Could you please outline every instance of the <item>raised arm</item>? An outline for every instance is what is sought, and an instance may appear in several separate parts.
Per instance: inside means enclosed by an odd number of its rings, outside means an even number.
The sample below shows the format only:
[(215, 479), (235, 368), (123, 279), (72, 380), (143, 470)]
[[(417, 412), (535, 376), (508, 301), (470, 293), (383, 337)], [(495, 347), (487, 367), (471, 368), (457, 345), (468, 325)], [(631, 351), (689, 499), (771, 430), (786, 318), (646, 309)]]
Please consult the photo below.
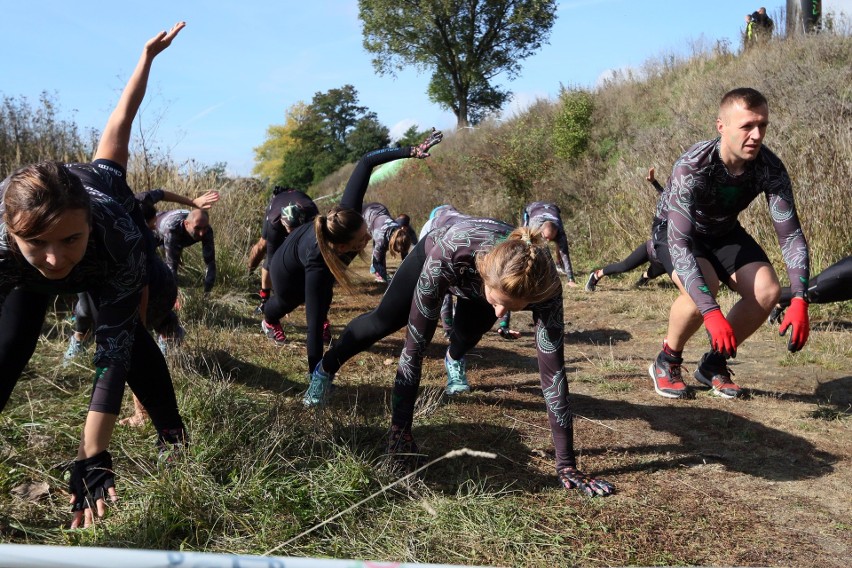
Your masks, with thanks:
[(349, 179), (340, 202), (341, 207), (354, 209), (360, 213), (363, 209), (363, 202), (373, 168), (382, 164), (404, 158), (414, 158), (423, 159), (430, 156), (428, 150), (433, 146), (441, 142), (444, 134), (434, 129), (422, 144), (415, 146), (406, 146), (398, 148), (384, 148), (369, 152), (360, 159)]
[(205, 210), (209, 210), (220, 198), (219, 192), (211, 190), (194, 199), (166, 190), (162, 190), (164, 201), (173, 202)]
[(563, 226), (560, 223), (556, 242), (559, 253), (561, 263), (568, 281), (569, 285), (573, 284), (576, 286), (574, 278), (573, 267), (570, 258), (567, 236)]
[(129, 145), (132, 123), (137, 113), (145, 94), (152, 63), (155, 57), (169, 46), (172, 41), (185, 26), (185, 22), (178, 22), (168, 32), (162, 31), (146, 43), (141, 56), (133, 73), (127, 83), (115, 108), (109, 118), (103, 132), (94, 159), (105, 159), (113, 161), (126, 168), (129, 158)]

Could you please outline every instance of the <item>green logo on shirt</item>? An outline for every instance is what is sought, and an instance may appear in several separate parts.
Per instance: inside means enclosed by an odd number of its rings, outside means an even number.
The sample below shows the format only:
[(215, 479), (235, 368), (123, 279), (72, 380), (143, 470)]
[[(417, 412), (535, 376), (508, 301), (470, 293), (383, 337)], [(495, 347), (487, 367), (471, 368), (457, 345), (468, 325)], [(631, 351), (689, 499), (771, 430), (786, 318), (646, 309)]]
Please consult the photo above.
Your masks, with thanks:
[(741, 192), (740, 188), (736, 186), (719, 186), (717, 193), (721, 205), (727, 208), (731, 208), (736, 204)]

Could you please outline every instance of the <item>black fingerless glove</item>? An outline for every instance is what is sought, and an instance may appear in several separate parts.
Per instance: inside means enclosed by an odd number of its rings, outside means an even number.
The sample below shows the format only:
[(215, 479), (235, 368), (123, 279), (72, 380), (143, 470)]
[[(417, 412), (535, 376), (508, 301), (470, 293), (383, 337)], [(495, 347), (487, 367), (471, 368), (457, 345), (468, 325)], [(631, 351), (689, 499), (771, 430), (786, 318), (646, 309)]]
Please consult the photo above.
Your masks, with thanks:
[(73, 494), (75, 498), (72, 508), (74, 512), (83, 510), (87, 508), (95, 508), (96, 500), (108, 498), (108, 488), (115, 487), (115, 476), (111, 454), (105, 450), (94, 456), (81, 460), (74, 461), (69, 484), (69, 492)]
[(498, 333), (502, 338), (510, 340), (515, 339), (510, 332), (509, 328), (504, 326), (500, 326), (497, 331)]
[(609, 495), (613, 493), (615, 489), (613, 485), (603, 480), (595, 479), (588, 475), (573, 467), (567, 467), (557, 470), (558, 477), (563, 486), (567, 489), (578, 489), (590, 497)]

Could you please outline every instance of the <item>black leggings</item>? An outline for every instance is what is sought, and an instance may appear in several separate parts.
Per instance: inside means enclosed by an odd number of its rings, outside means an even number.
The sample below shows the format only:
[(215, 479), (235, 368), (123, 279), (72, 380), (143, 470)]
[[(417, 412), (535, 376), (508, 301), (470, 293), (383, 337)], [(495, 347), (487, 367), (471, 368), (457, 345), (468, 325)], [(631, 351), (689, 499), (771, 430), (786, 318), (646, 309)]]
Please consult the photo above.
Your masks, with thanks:
[(34, 352), (51, 297), (47, 295), (39, 294), (17, 287), (9, 293), (0, 309), (0, 371), (0, 411), (3, 410), (22, 372)]
[[(403, 328), (408, 323), (411, 306), (422, 269), (426, 259), (425, 239), (420, 241), (400, 265), (378, 306), (373, 310), (355, 318), (346, 327), (340, 337), (322, 358), (323, 369), (329, 373), (336, 373), (343, 364), (355, 355), (366, 350), (379, 340)], [(493, 309), (487, 302), (457, 298), (450, 341), (449, 354), (454, 359), (461, 359), (493, 325), (496, 319)]]
[[(820, 274), (809, 281), (808, 294), (810, 303), (819, 304), (852, 300), (852, 256), (847, 256), (829, 267)], [(792, 293), (790, 287), (784, 287), (779, 302), (782, 307), (788, 307), (792, 299)]]
[(650, 259), (647, 250), (647, 243), (642, 243), (627, 257), (622, 261), (610, 264), (602, 268), (602, 274), (605, 276), (615, 274), (619, 274), (631, 271), (646, 262), (650, 263), (646, 273), (649, 280), (657, 277), (665, 273), (665, 269), (660, 263)]
[[(51, 297), (18, 288), (10, 292), (2, 306), (0, 313), (0, 386), (0, 412), (4, 408), (19, 378), (35, 349)], [(126, 378), (126, 382), (145, 407), (158, 431), (166, 429), (178, 429), (183, 427), (170, 374), (164, 358), (152, 337), (140, 326), (136, 326), (130, 365)], [(96, 381), (93, 389), (89, 408), (94, 411), (118, 415), (123, 387), (119, 393), (100, 390)]]

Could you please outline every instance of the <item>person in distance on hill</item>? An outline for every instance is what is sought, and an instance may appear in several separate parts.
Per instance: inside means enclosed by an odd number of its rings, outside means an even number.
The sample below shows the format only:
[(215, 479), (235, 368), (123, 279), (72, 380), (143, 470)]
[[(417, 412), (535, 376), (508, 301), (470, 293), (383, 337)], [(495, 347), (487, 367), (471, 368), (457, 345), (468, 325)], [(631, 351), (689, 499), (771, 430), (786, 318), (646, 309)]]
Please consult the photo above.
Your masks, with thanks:
[(73, 518), (71, 527), (88, 526), (105, 512), (105, 498), (116, 498), (112, 457), (107, 449), (120, 408), (125, 380), (148, 410), (158, 434), (157, 447), (167, 453), (185, 443), (186, 437), (166, 361), (138, 317), (144, 311), (146, 288), (146, 252), (153, 250), (153, 241), (140, 230), (141, 214), (134, 218), (128, 210), (134, 197), (126, 183), (126, 167), (129, 155), (130, 126), (144, 95), (153, 59), (170, 45), (185, 24), (181, 21), (168, 32), (161, 32), (146, 43), (141, 56), (103, 132), (92, 164), (37, 163), (19, 169), (0, 184), (0, 368), (4, 369), (0, 381), (0, 410), (4, 408), (19, 377), (34, 351), (51, 297), (60, 293), (90, 292), (98, 310), (95, 332), (97, 347), (95, 355), (96, 377), (70, 481)]
[[(640, 278), (635, 284), (635, 287), (645, 286), (651, 280), (666, 273), (665, 269), (656, 258), (653, 246), (653, 241), (650, 239), (640, 245), (627, 257), (623, 260), (593, 271), (590, 274), (585, 287), (585, 291), (590, 292), (595, 291), (597, 285), (604, 276), (628, 272), (647, 262), (648, 266)], [(655, 178), (655, 168), (651, 167), (646, 180), (654, 186), (659, 195), (665, 190)]]
[(417, 236), (408, 223), (402, 224), (392, 217), (387, 207), (383, 204), (374, 202), (364, 205), (363, 215), (373, 241), (373, 248), (370, 272), (375, 278), (377, 282), (386, 283), (389, 279), (386, 266), (386, 258), (388, 251), (393, 256), (400, 256), (403, 261), (411, 247), (417, 243)]
[(576, 287), (568, 246), (567, 238), (561, 218), (561, 212), (557, 204), (539, 201), (528, 204), (525, 208), (522, 215), (522, 226), (531, 228), (540, 231), (543, 237), (548, 241), (556, 243), (559, 254), (561, 268), (564, 272), (569, 287)]
[(774, 29), (774, 21), (767, 15), (765, 7), (760, 7), (759, 9), (750, 15), (753, 28), (753, 38), (757, 41), (765, 42), (771, 39)]
[[(812, 304), (822, 304), (852, 300), (852, 256), (847, 256), (827, 268), (817, 276), (810, 279), (807, 291), (808, 302)], [(769, 324), (780, 323), (784, 315), (784, 311), (790, 307), (795, 296), (792, 287), (784, 287), (781, 291), (780, 299), (768, 318)]]
[(360, 159), (348, 181), (339, 205), (293, 231), (268, 262), (273, 292), (263, 309), (262, 332), (277, 345), (286, 344), (286, 337), (280, 323), (281, 318), (304, 303), (306, 312), (307, 334), (308, 370), (313, 369), (321, 358), (323, 350), (322, 328), (332, 301), (335, 282), (347, 290), (352, 290), (346, 271), (348, 265), (365, 247), (370, 237), (367, 226), (362, 215), (363, 203), (371, 172), (375, 166), (403, 158), (429, 158), (428, 150), (442, 141), (443, 133), (433, 130), (425, 141), (417, 146), (406, 146), (399, 148), (385, 148), (369, 152)]
[(276, 185), (273, 189), (272, 195), (266, 210), (262, 231), (262, 236), (252, 248), (249, 255), (249, 271), (252, 272), (264, 259), (264, 263), (261, 269), (261, 287), (259, 294), (261, 301), (260, 311), (270, 295), (272, 286), (268, 268), (268, 264), (270, 260), (289, 234), (301, 225), (311, 221), (320, 213), (313, 200), (305, 193), (293, 188), (288, 188)]
[[(657, 255), (681, 293), (671, 307), (668, 330), (662, 350), (649, 368), (655, 391), (667, 398), (686, 398), (690, 393), (681, 376), (682, 352), (687, 342), (703, 323), (710, 338), (710, 349), (703, 356), (693, 376), (722, 398), (735, 398), (741, 394), (741, 388), (733, 382), (726, 360), (736, 356), (738, 346), (757, 330), (776, 304), (781, 293), (778, 278), (764, 251), (739, 223), (737, 217), (760, 193), (765, 194), (790, 281), (793, 298), (779, 330), (782, 334), (792, 327), (788, 348), (795, 352), (803, 348), (809, 336), (808, 304), (809, 250), (797, 216), (790, 179), (781, 160), (763, 144), (769, 117), (768, 102), (762, 94), (752, 88), (737, 88), (726, 93), (721, 100), (716, 125), (720, 137), (693, 145), (677, 161), (665, 190), (659, 201), (652, 234)], [(722, 281), (738, 293), (740, 299), (725, 316), (716, 300), (716, 294)]]
[(419, 453), (412, 432), (413, 414), (422, 371), (422, 360), (435, 332), (443, 299), (448, 292), (458, 299), (445, 362), (448, 377), (446, 393), (455, 394), (469, 390), (466, 374), (465, 355), (493, 325), (498, 317), (510, 310), (531, 310), (535, 322), (539, 372), (556, 453), (557, 477), (566, 489), (576, 488), (591, 496), (612, 494), (613, 486), (605, 481), (593, 478), (577, 469), (573, 446), (573, 430), (564, 365), (564, 341), (562, 287), (556, 267), (541, 233), (528, 228), (514, 229), (509, 225), (489, 218), (469, 218), (429, 231), (401, 264), (377, 308), (352, 320), (335, 343), (313, 370), (310, 388), (303, 399), (307, 407), (321, 404), (329, 393), (334, 375), (344, 363), (376, 342), (407, 325), (407, 333), (393, 387), (393, 407), (387, 452), (397, 458)]

